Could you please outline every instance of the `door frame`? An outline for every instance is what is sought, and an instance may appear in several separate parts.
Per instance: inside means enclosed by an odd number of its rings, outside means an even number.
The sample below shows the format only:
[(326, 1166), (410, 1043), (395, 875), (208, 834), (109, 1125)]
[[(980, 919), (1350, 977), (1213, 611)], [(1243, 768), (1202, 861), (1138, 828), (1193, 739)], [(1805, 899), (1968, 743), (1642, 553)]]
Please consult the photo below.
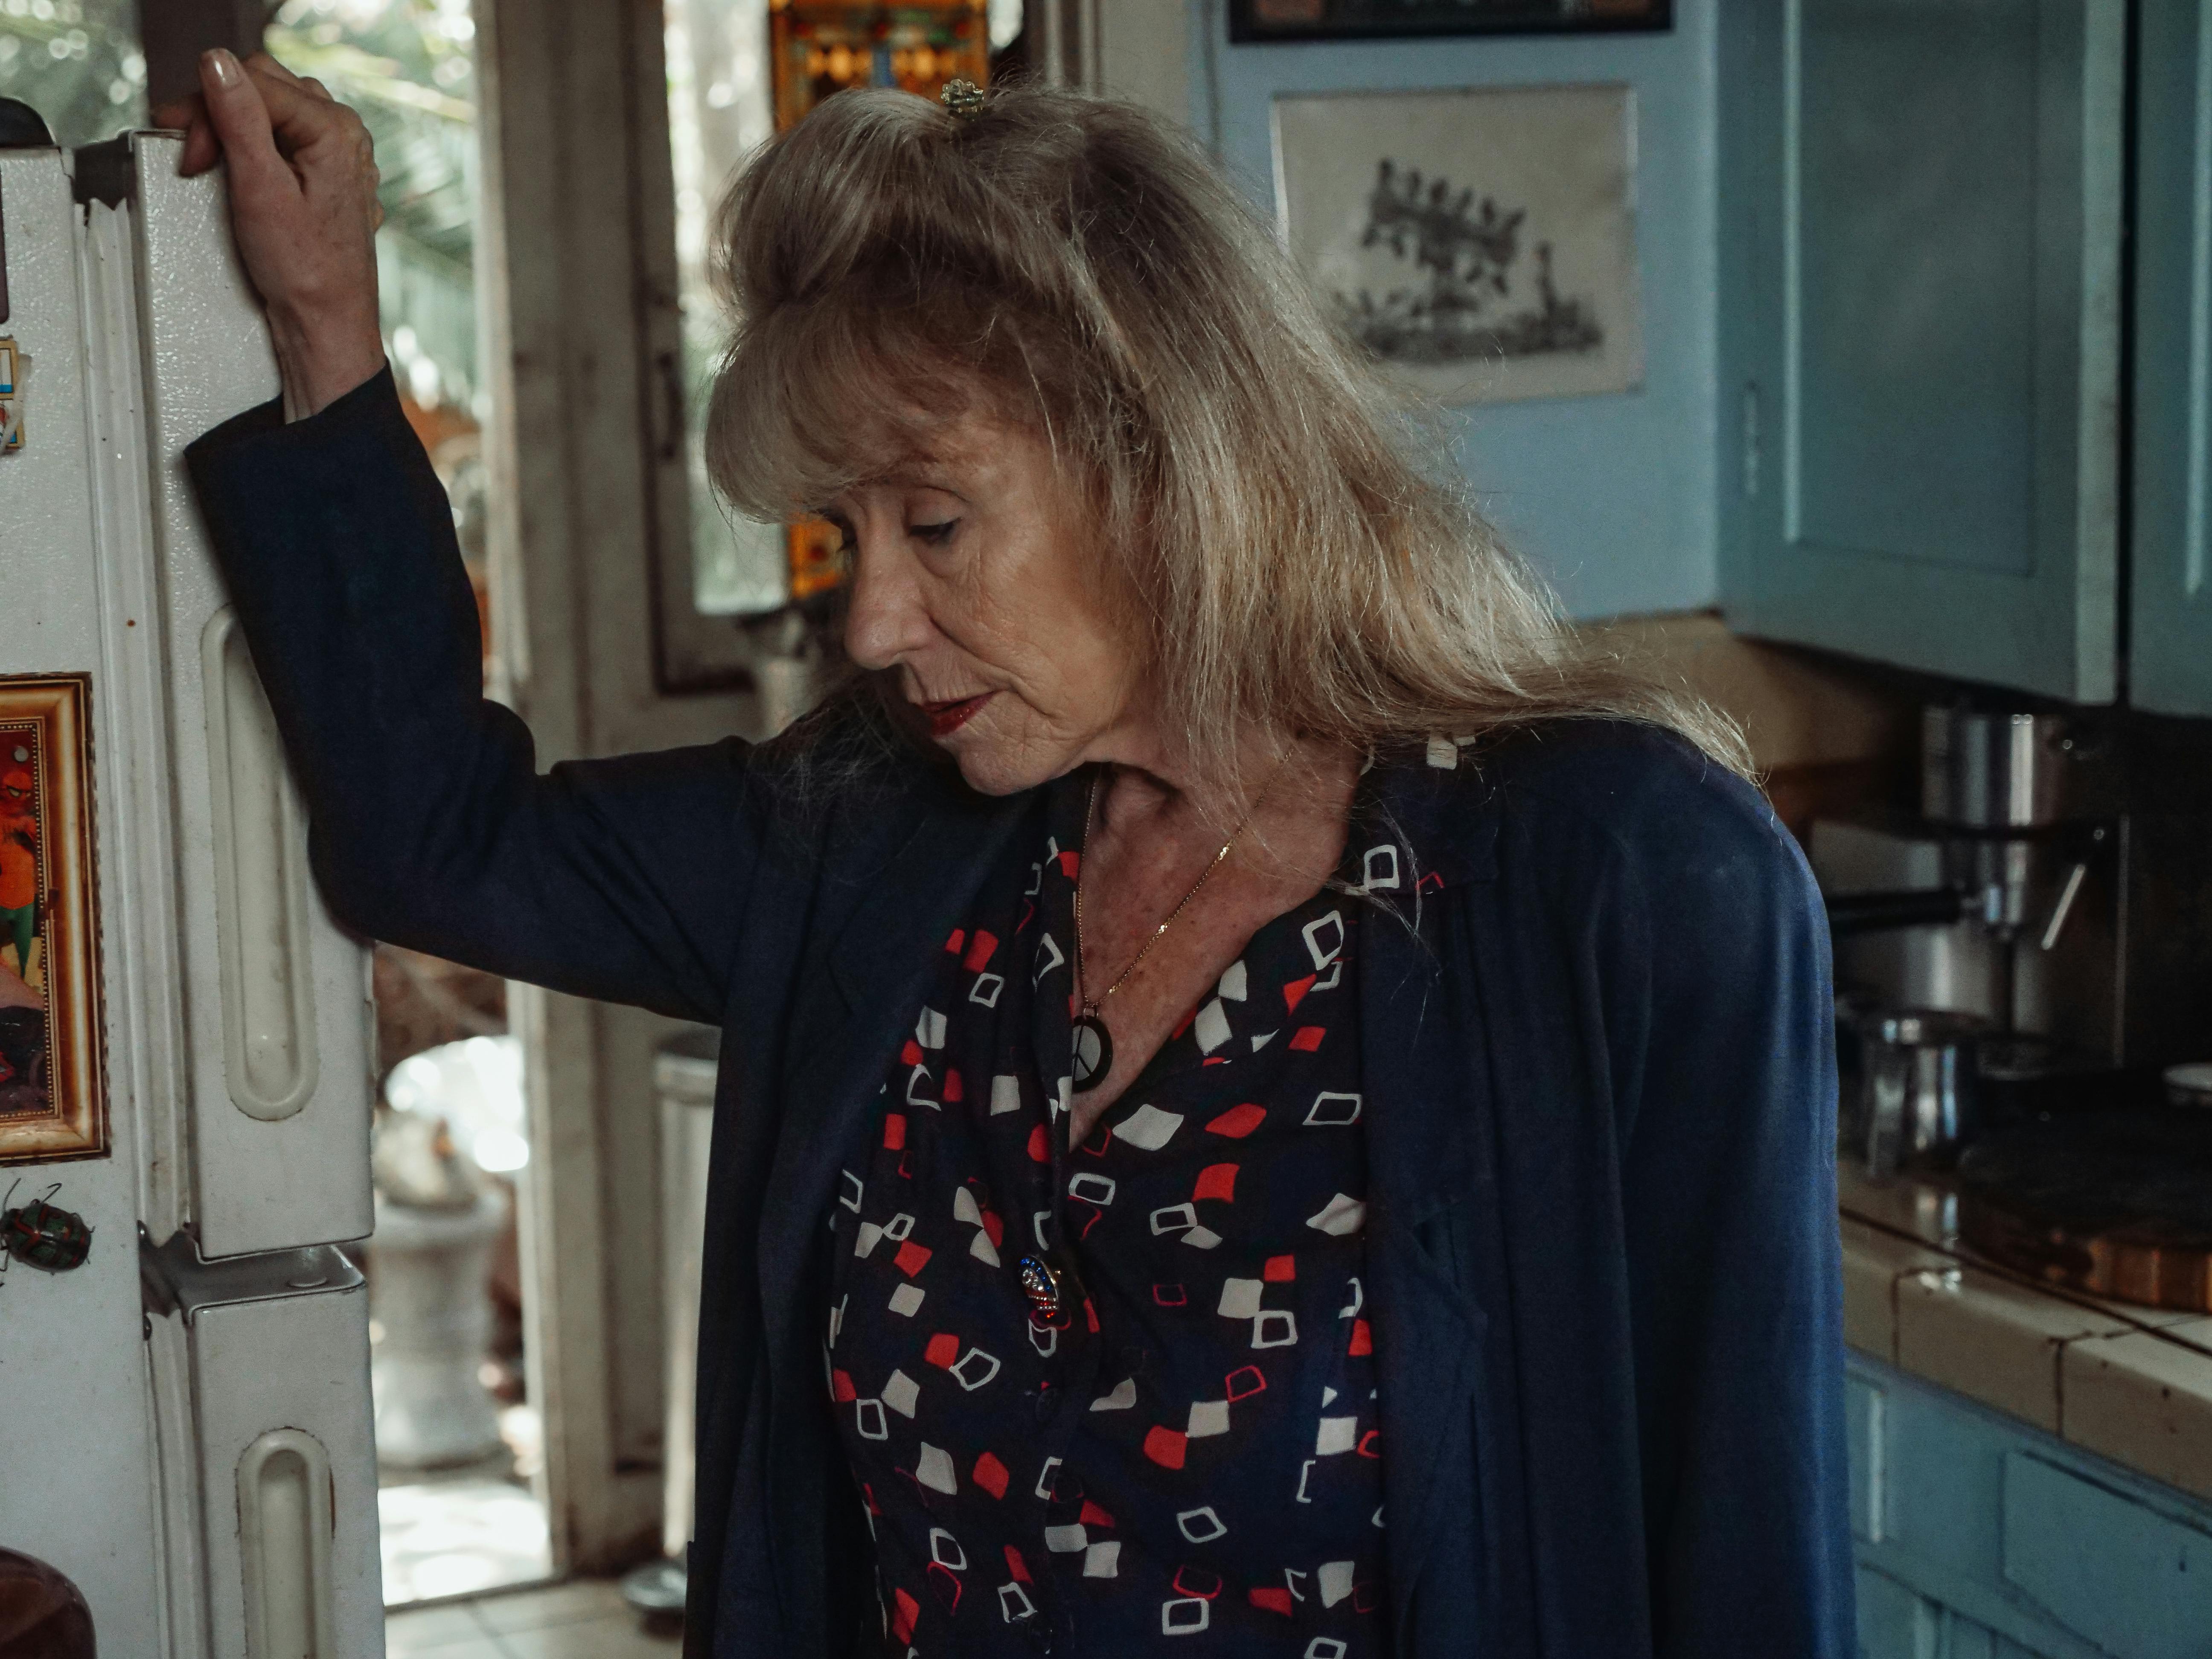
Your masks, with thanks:
[[(688, 556), (687, 488), (681, 443), (670, 441), (661, 362), (676, 341), (673, 204), (665, 100), (647, 94), (665, 84), (659, 0), (477, 0), (483, 192), (477, 250), (480, 337), (492, 407), (484, 441), (490, 480), (495, 691), (530, 722), (541, 763), (701, 742), (756, 729), (756, 701), (748, 691), (669, 696), (654, 680), (653, 569), (672, 551)], [(528, 1388), (543, 1419), (545, 1454), (541, 1478), (556, 1571), (605, 1571), (659, 1553), (665, 1343), (653, 1054), (676, 1021), (511, 984), (510, 1018), (524, 1048), (532, 1147), (520, 1206)]]

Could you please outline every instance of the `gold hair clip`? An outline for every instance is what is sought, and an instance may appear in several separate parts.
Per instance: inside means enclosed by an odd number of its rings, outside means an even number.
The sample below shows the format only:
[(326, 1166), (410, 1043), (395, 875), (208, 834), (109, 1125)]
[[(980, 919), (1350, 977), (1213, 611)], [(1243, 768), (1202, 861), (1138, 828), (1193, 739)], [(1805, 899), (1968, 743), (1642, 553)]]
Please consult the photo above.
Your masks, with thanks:
[(963, 122), (973, 118), (982, 112), (985, 100), (984, 92), (971, 80), (956, 77), (946, 82), (940, 91), (940, 101), (950, 114)]

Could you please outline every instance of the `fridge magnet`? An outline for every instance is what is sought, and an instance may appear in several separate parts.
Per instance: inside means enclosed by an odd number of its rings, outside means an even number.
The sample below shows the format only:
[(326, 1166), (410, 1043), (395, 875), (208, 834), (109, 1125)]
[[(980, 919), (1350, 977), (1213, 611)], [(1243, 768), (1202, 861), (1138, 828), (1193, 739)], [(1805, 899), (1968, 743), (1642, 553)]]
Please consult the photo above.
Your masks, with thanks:
[(106, 1155), (110, 1142), (101, 1050), (100, 985), (94, 857), (88, 676), (82, 674), (0, 676), (0, 1164), (38, 1163)]
[(1634, 220), (1633, 104), (1630, 88), (1617, 84), (1281, 96), (1273, 110), (1278, 214), (1287, 246), (1318, 285), (1340, 327), (1422, 395), (1452, 404), (1628, 392), (1642, 386), (1644, 362)]
[(1237, 43), (1310, 40), (1510, 33), (1578, 33), (1626, 31), (1659, 32), (1672, 28), (1672, 0), (1230, 0), (1231, 40)]
[(0, 337), (0, 454), (20, 451), (23, 445), (22, 392), (23, 371), (27, 365), (12, 337)]

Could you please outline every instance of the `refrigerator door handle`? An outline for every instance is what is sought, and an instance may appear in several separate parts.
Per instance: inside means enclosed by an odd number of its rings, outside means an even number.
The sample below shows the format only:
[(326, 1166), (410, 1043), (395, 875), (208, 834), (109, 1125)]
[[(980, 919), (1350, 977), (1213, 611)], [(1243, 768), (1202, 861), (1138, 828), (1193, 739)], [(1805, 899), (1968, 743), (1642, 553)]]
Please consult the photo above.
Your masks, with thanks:
[(211, 804), (226, 1080), (233, 1103), (252, 1118), (276, 1122), (299, 1113), (316, 1091), (320, 1074), (303, 814), (289, 781), (276, 722), (232, 607), (216, 611), (203, 631), (202, 653)]
[(246, 1449), (237, 1467), (237, 1492), (248, 1654), (315, 1659), (337, 1659), (331, 1554), (335, 1527), (333, 1474), (328, 1451), (316, 1437), (294, 1427), (264, 1432)]

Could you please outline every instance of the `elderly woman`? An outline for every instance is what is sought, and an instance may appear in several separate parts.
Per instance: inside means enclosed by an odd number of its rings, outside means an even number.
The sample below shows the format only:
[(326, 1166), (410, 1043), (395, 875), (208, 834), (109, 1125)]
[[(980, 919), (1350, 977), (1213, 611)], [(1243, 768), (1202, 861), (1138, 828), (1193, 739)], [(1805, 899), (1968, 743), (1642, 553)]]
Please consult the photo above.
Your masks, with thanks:
[(444, 500), (401, 415), (376, 334), (368, 146), (350, 114), (270, 64), (212, 59), (190, 164), (228, 154), (236, 233), (276, 337), (285, 394), (202, 439), (190, 463), (309, 805), (322, 890), (362, 931), (520, 978), (722, 1027), (703, 1307), (690, 1650), (732, 1655), (1844, 1656), (1850, 1652), (1826, 945), (1815, 893), (1724, 722), (1589, 656), (1421, 447), (1419, 427), (1333, 331), (1264, 226), (1182, 137), (1127, 106), (1032, 88), (935, 103), (885, 90), (836, 96), (746, 166), (720, 222), (734, 334), (708, 422), (714, 477), (733, 502), (764, 518), (814, 507), (844, 529), (853, 568), (845, 650), (866, 678), (781, 739), (536, 768), (522, 723), (480, 696), (475, 625)]

